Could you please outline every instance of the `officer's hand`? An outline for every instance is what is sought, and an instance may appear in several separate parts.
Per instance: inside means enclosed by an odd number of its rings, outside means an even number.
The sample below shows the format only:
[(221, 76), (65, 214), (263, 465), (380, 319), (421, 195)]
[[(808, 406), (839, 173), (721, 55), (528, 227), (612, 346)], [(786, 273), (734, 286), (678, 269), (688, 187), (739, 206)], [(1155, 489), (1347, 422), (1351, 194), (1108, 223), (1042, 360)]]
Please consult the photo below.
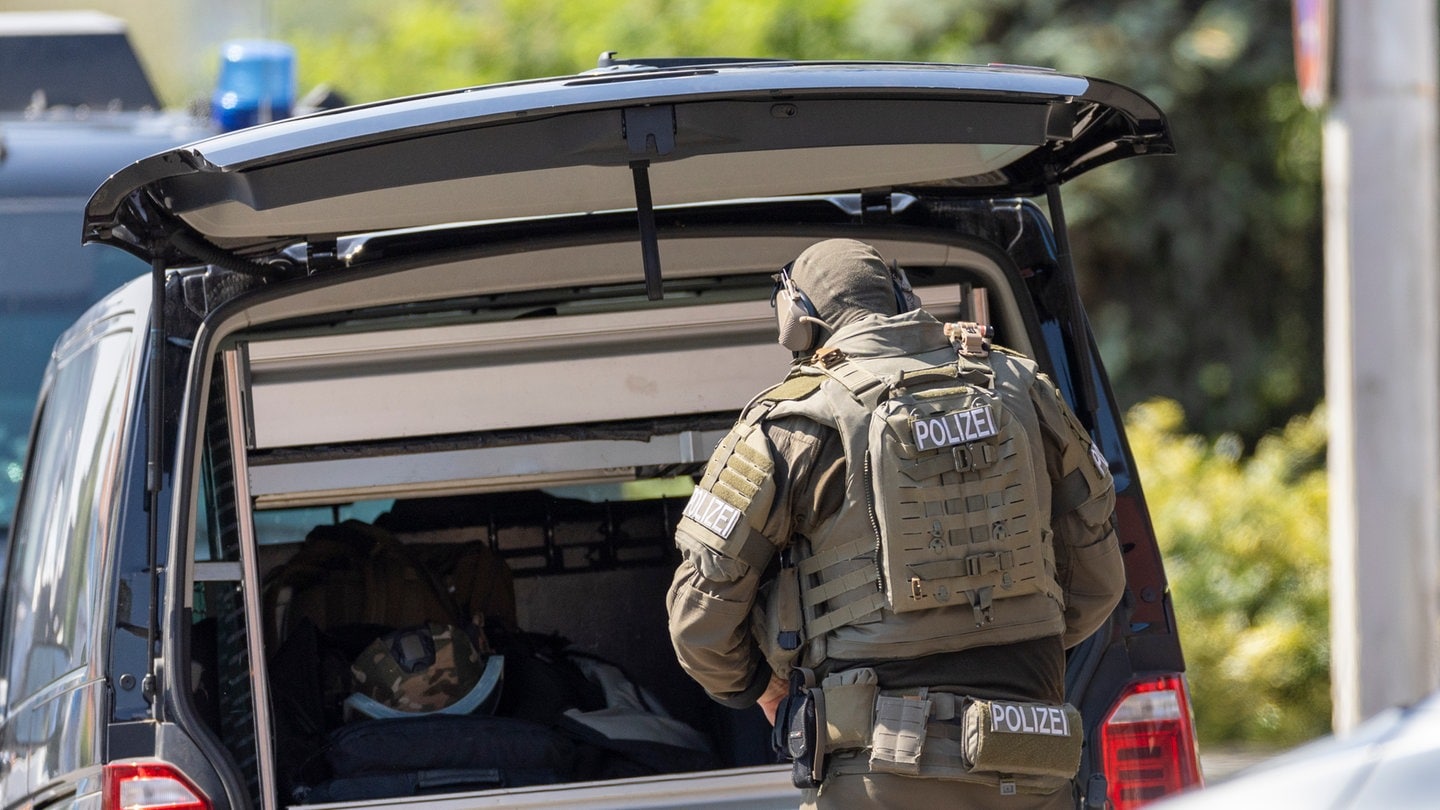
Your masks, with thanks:
[(770, 724), (774, 726), (779, 703), (787, 693), (789, 688), (786, 681), (777, 677), (772, 674), (770, 681), (764, 693), (758, 698), (757, 703), (761, 708)]

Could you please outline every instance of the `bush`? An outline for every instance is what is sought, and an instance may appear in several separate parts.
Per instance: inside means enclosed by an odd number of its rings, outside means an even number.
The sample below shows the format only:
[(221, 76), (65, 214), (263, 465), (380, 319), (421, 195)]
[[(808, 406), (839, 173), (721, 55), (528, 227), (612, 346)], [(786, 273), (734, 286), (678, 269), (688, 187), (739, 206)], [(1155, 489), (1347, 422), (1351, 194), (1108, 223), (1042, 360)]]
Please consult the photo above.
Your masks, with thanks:
[(1184, 416), (1178, 403), (1157, 399), (1137, 406), (1127, 413), (1128, 432), (1166, 564), (1187, 661), (1188, 674), (1200, 743), (1286, 747), (1330, 732), (1327, 491), (1324, 465), (1326, 434), (1323, 406), (1260, 440), (1250, 454), (1230, 435), (1213, 441), (1184, 433)]

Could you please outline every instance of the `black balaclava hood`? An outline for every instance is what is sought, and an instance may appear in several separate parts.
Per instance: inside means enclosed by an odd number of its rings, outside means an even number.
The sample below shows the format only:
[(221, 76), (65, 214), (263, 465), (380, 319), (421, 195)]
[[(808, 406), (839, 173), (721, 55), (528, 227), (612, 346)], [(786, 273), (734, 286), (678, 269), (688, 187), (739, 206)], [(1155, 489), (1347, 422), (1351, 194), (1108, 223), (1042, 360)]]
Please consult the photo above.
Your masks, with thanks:
[(796, 258), (791, 268), (792, 282), (810, 299), (820, 318), (834, 331), (871, 314), (897, 315), (896, 295), (891, 272), (886, 262), (874, 248), (860, 241), (849, 239), (832, 239), (813, 244)]

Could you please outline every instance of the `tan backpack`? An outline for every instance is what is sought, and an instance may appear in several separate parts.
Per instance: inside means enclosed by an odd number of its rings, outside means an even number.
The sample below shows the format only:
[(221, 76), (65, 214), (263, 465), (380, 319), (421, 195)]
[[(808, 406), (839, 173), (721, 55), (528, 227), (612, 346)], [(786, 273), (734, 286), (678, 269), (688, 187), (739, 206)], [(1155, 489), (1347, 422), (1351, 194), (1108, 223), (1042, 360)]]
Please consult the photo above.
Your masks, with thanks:
[(266, 628), (275, 640), (283, 640), (301, 619), (307, 619), (323, 632), (348, 625), (374, 625), (396, 628), (434, 622), (482, 628), (488, 621), (510, 629), (516, 626), (515, 595), (512, 574), (501, 558), (484, 541), (438, 544), (405, 544), (383, 528), (355, 520), (313, 528), (295, 555), (268, 575), (263, 590)]

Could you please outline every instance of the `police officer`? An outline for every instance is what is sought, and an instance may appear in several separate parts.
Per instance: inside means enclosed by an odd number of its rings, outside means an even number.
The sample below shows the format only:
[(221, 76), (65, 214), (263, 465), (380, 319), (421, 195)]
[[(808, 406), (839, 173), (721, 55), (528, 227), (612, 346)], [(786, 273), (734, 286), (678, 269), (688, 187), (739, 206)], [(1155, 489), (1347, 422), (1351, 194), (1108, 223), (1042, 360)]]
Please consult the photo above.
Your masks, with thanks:
[(1114, 489), (1106, 462), (1053, 385), (1027, 358), (989, 345), (984, 325), (943, 324), (919, 307), (901, 270), (862, 242), (837, 238), (810, 246), (778, 275), (775, 297), (781, 343), (796, 353), (788, 378), (755, 398), (716, 450), (681, 519), (676, 538), (683, 555), (667, 598), (671, 639), (681, 665), (715, 700), (737, 709), (758, 704), (777, 727), (776, 744), (794, 763), (806, 807), (1071, 807), (1083, 731), (1078, 712), (1063, 703), (1065, 651), (1102, 626), (1121, 596), (1125, 578), (1112, 522)]

